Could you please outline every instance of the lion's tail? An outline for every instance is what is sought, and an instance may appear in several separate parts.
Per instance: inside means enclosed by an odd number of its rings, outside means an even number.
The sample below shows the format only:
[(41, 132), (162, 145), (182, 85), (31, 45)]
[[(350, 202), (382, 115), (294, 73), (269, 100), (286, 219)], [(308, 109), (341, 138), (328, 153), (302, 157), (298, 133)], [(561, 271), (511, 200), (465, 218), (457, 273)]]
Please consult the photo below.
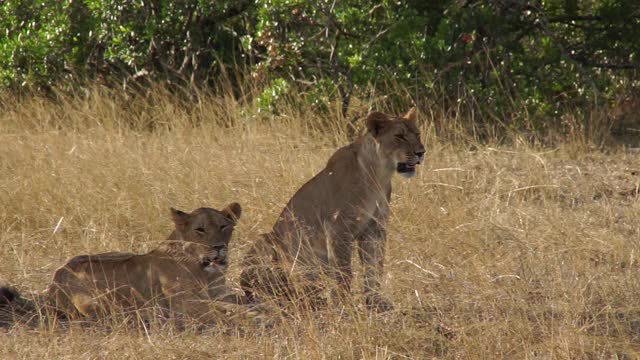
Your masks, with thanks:
[(25, 298), (15, 288), (4, 286), (0, 288), (0, 328), (5, 327), (10, 327), (16, 324), (22, 324), (32, 326), (36, 326), (41, 323), (46, 318), (45, 314), (34, 300)]

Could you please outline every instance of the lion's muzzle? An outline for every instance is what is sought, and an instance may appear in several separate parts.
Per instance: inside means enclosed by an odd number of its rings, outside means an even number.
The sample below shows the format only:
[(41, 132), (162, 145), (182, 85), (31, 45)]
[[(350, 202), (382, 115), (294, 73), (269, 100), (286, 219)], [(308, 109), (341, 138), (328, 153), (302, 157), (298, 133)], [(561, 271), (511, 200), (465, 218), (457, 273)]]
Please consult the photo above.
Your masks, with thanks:
[(228, 265), (227, 256), (227, 245), (221, 245), (219, 246), (214, 246), (211, 252), (205, 256), (201, 257), (201, 263), (204, 270), (211, 273), (216, 272), (220, 272), (225, 271)]
[(407, 177), (411, 177), (415, 175), (416, 170), (416, 166), (420, 164), (424, 161), (424, 156), (425, 152), (424, 147), (413, 154), (407, 154), (405, 162), (398, 162), (397, 167), (397, 172), (401, 175)]

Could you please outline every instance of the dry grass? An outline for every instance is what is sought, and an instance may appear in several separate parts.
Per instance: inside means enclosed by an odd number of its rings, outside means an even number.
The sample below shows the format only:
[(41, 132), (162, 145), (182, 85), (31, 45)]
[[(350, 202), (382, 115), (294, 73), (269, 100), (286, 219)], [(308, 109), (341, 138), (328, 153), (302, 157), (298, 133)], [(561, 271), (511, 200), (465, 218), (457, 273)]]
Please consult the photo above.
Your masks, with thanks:
[[(232, 358), (504, 358), (637, 358), (640, 354), (640, 205), (638, 198), (640, 158), (619, 150), (606, 154), (571, 144), (552, 150), (517, 145), (509, 148), (480, 146), (469, 152), (467, 147), (442, 143), (433, 134), (429, 118), (423, 117), (429, 159), (413, 180), (395, 179), (384, 290), (397, 303), (397, 311), (372, 316), (357, 306), (346, 310), (293, 315), (265, 330), (249, 326), (217, 328), (203, 334), (160, 329), (149, 334), (128, 328), (59, 330), (15, 328), (0, 333), (0, 353), (3, 358), (218, 358), (220, 353)], [(117, 250), (145, 251), (167, 235), (171, 226), (167, 208), (173, 206), (187, 210), (202, 206), (221, 207), (234, 200), (245, 207), (234, 241), (232, 258), (238, 259), (253, 239), (270, 228), (282, 207), (300, 185), (322, 168), (336, 146), (348, 142), (340, 124), (323, 136), (311, 125), (319, 119), (293, 110), (271, 120), (227, 98), (205, 98), (190, 108), (161, 97), (139, 103), (97, 94), (88, 97), (62, 100), (57, 106), (37, 99), (16, 104), (6, 100), (0, 119), (0, 280), (27, 291), (44, 289), (54, 269), (72, 255)], [(231, 266), (230, 280), (237, 279), (239, 268)]]

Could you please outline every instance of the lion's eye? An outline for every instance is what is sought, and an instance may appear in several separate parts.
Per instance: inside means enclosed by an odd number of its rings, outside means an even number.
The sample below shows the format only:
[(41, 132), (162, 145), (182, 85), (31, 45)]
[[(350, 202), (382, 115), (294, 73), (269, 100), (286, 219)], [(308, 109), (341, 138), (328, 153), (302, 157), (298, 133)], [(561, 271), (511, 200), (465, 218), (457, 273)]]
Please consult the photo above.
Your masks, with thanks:
[(396, 133), (395, 138), (399, 140), (403, 140), (405, 139), (405, 135), (402, 133), (398, 134), (397, 135)]
[(200, 234), (204, 234), (205, 233), (205, 229), (203, 227), (199, 227), (195, 229), (196, 232)]
[(228, 224), (224, 224), (226, 225), (221, 225), (220, 228), (221, 231), (227, 231), (225, 230), (229, 229), (230, 225)]

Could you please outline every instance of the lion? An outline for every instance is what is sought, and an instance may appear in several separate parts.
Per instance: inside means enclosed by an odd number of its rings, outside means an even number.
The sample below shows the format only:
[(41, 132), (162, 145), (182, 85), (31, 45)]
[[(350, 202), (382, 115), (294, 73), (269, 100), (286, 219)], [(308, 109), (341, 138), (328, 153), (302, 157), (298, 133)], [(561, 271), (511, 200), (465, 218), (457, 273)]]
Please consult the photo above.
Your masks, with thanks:
[[(147, 253), (141, 254), (118, 252), (76, 256), (54, 272), (51, 284), (39, 299), (49, 313), (54, 313), (56, 317), (68, 319), (85, 318), (98, 319), (110, 314), (132, 311), (145, 312), (160, 310), (162, 316), (176, 316), (193, 319), (205, 323), (214, 322), (216, 305), (221, 302), (243, 304), (242, 297), (234, 295), (225, 285), (225, 271), (228, 265), (227, 254), (234, 227), (241, 215), (241, 206), (233, 202), (221, 211), (210, 208), (199, 208), (189, 214), (171, 207), (171, 214), (175, 227), (168, 240), (161, 242), (157, 248)], [(13, 306), (23, 320), (28, 317), (28, 300), (22, 299), (14, 289), (0, 287), (0, 305)], [(38, 308), (34, 302), (30, 308)]]
[(366, 306), (381, 311), (391, 310), (394, 305), (380, 293), (380, 283), (383, 271), (392, 177), (395, 173), (408, 178), (416, 175), (416, 166), (423, 162), (425, 151), (416, 122), (416, 114), (414, 108), (401, 117), (375, 112), (369, 114), (366, 119), (366, 133), (352, 143), (336, 151), (329, 160), (326, 167), (300, 188), (289, 201), (270, 232), (254, 243), (242, 262), (241, 286), (248, 298), (254, 300), (261, 296), (292, 297), (291, 280), (291, 275), (302, 272), (306, 283), (303, 287), (303, 294), (317, 291), (318, 274), (326, 274), (337, 283), (338, 294), (349, 294), (351, 290), (352, 272), (352, 244), (357, 243), (358, 254), (364, 269), (364, 297)]

